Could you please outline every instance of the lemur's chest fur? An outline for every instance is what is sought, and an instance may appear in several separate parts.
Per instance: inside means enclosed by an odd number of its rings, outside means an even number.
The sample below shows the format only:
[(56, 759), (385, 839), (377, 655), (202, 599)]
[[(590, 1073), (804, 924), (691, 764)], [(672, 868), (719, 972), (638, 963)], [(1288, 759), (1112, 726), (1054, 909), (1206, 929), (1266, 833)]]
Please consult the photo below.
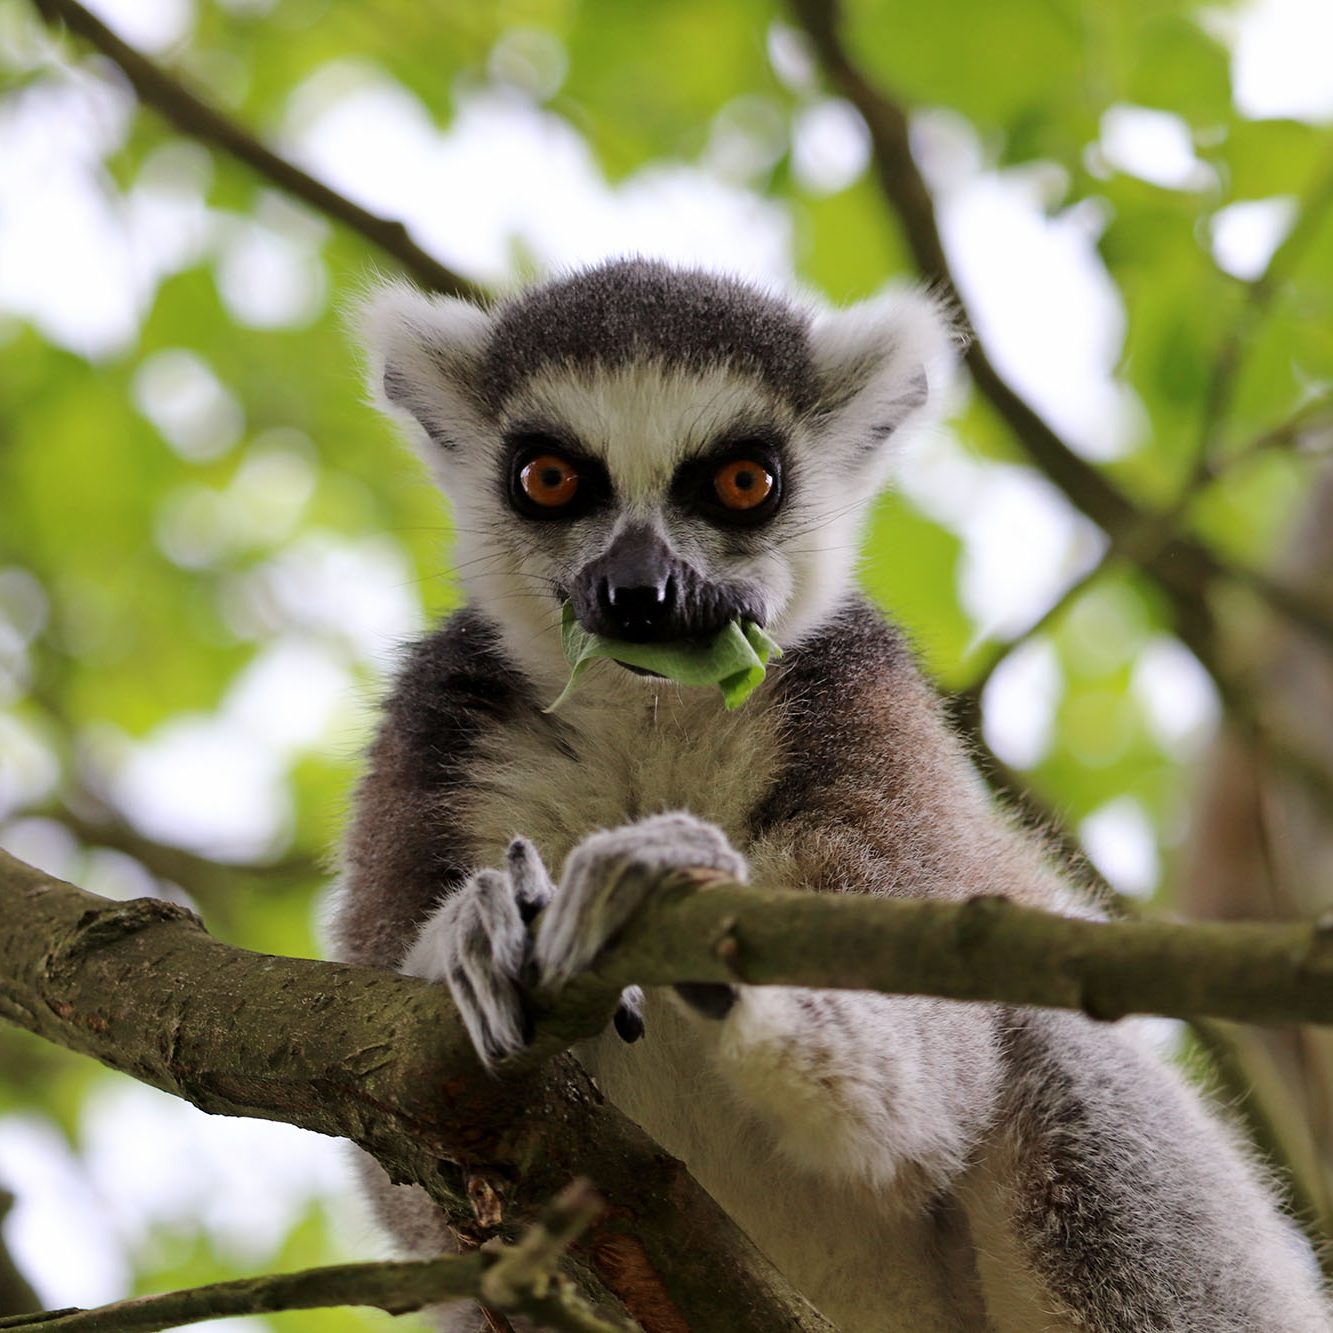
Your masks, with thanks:
[[(483, 739), (468, 766), (468, 782), (461, 809), (481, 864), (499, 864), (506, 844), (518, 832), (533, 841), (554, 873), (574, 845), (588, 833), (666, 810), (685, 809), (720, 826), (739, 849), (747, 847), (749, 816), (770, 789), (781, 762), (774, 710), (757, 706), (726, 714), (715, 691), (665, 686), (652, 696), (639, 687), (611, 700), (592, 688), (561, 707), (561, 731), (517, 723)], [(609, 674), (620, 669), (608, 663), (598, 669)]]

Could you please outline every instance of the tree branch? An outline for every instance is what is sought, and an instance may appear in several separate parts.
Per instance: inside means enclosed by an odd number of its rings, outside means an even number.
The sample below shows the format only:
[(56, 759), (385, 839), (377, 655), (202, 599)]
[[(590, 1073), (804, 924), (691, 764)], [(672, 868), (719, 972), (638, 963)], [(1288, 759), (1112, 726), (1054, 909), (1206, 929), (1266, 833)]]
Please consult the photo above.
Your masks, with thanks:
[(1108, 532), (1125, 530), (1140, 518), (1136, 506), (1090, 464), (1073, 451), (994, 368), (978, 336), (957, 285), (943, 245), (930, 192), (911, 152), (907, 111), (855, 65), (838, 32), (842, 14), (837, 0), (791, 0), (793, 12), (808, 35), (831, 83), (858, 109), (871, 134), (874, 170), (880, 188), (902, 228), (905, 240), (921, 275), (944, 296), (962, 318), (968, 337), (967, 364), (979, 389), (1040, 468), (1080, 510)]
[(401, 222), (365, 210), (267, 148), (263, 143), (209, 105), (155, 65), (74, 0), (32, 0), (44, 21), (53, 27), (61, 23), (86, 40), (120, 69), (144, 104), (151, 107), (182, 132), (218, 148), (251, 168), (276, 188), (300, 200), (374, 244), (395, 259), (421, 284), (446, 294), (476, 297), (477, 288), (419, 247)]
[[(828, 1329), (675, 1162), (607, 1104), (568, 1056), (532, 1068), (568, 1042), (604, 1029), (623, 985), (708, 981), (860, 988), (1081, 1009), (1101, 1019), (1133, 1012), (1221, 1016), (1257, 1022), (1333, 1022), (1333, 923), (1260, 925), (1099, 922), (1060, 917), (990, 897), (960, 902), (760, 892), (703, 872), (678, 877), (650, 902), (596, 967), (558, 998), (536, 996), (538, 1042), (497, 1079), (483, 1074), (444, 988), (374, 969), (263, 956), (216, 943), (189, 912), (162, 900), (107, 901), (62, 883), (0, 852), (0, 1017), (217, 1113), (259, 1116), (351, 1138), (375, 1156), (395, 1180), (422, 1185), (464, 1235), (479, 1241), (499, 1221), (509, 1229), (536, 1216), (536, 1203), (574, 1175), (590, 1175), (611, 1204), (607, 1217), (573, 1255), (583, 1290), (603, 1291), (602, 1314), (630, 1314), (650, 1333), (686, 1326), (721, 1330)], [(468, 1177), (482, 1174), (502, 1185), (480, 1218), (468, 1201)]]
[(664, 985), (686, 980), (861, 989), (1082, 1010), (1101, 1020), (1147, 1012), (1185, 1018), (1200, 1014), (1262, 1022), (1333, 1022), (1333, 919), (1313, 924), (1198, 924), (1090, 920), (1060, 916), (985, 895), (957, 902), (765, 891), (697, 875), (658, 897), (630, 926), (592, 973), (615, 994), (625, 984)]
[(181, 887), (215, 927), (234, 924), (239, 899), (260, 897), (268, 903), (294, 891), (307, 891), (326, 877), (327, 870), (314, 855), (295, 852), (272, 861), (224, 862), (148, 837), (137, 830), (126, 817), (71, 779), (65, 783), (58, 798), (29, 812), (59, 823), (86, 847), (111, 849), (137, 861), (153, 878)]
[[(433, 1095), (407, 1108), (400, 1081), (426, 1078), (423, 1061), (432, 1069), (473, 1070), (470, 1044), (440, 988), (371, 969), (257, 955), (216, 943), (184, 909), (155, 899), (113, 903), (56, 881), (0, 852), (0, 905), (13, 926), (0, 946), (0, 1016), (216, 1111), (292, 1120), (323, 1132), (345, 1133), (348, 1118), (373, 1152), (379, 1135), (403, 1127), (426, 1128), (442, 1104)], [(1057, 915), (984, 894), (960, 901), (767, 891), (726, 881), (710, 871), (680, 874), (653, 898), (588, 974), (558, 997), (534, 996), (548, 1049), (600, 1031), (625, 984), (666, 985), (687, 981), (861, 989), (1082, 1010), (1105, 1020), (1135, 1013), (1232, 1018), (1261, 1023), (1333, 1022), (1333, 916), (1313, 923), (1260, 924), (1099, 921)], [(457, 1086), (443, 1095), (453, 1117), (477, 1095), (489, 1111), (510, 1095), (483, 1082), (480, 1094)], [(327, 1086), (327, 1108), (294, 1103), (294, 1084)], [(212, 978), (207, 1001), (188, 987), (200, 972)], [(237, 1031), (228, 1006), (246, 1014), (247, 1027)], [(396, 1144), (387, 1155), (399, 1167), (410, 1164)], [(134, 1003), (118, 1004), (126, 984), (136, 991)], [(396, 1025), (390, 1041), (381, 1025), (386, 1016)], [(387, 1107), (394, 1107), (392, 1128), (380, 1123)], [(417, 1047), (417, 1026), (432, 1030)], [(313, 1008), (292, 1010), (298, 995)], [(143, 1008), (148, 997), (168, 1006)]]
[(1100, 559), (1090, 568), (1071, 582), (1032, 623), (1010, 639), (995, 645), (971, 681), (953, 697), (957, 707), (956, 714), (971, 731), (979, 730), (982, 698), (988, 685), (998, 669), (1014, 652), (1050, 627), (1086, 593), (1115, 562), (1118, 554), (1114, 547), (1109, 547)]
[[(801, 1298), (682, 1167), (601, 1097), (579, 1066), (568, 1056), (497, 1079), (482, 1070), (444, 988), (375, 969), (255, 954), (213, 941), (185, 909), (156, 899), (111, 902), (65, 884), (0, 853), (0, 1017), (215, 1113), (262, 1117), (350, 1139), (375, 1156), (395, 1181), (422, 1185), (468, 1243), (518, 1233), (571, 1178), (590, 1176), (609, 1205), (607, 1213), (571, 1252), (572, 1272), (604, 1317), (630, 1315), (649, 1333), (671, 1333), (681, 1327), (742, 1333), (830, 1333), (829, 1325)], [(578, 1017), (584, 1031), (599, 1030), (610, 1017), (616, 998), (603, 991), (597, 1012), (585, 993)], [(474, 1211), (467, 1184), (479, 1175), (494, 1183), (487, 1209)]]
[(557, 1274), (558, 1265), (571, 1244), (594, 1223), (603, 1206), (586, 1182), (574, 1182), (553, 1202), (541, 1219), (513, 1247), (492, 1241), (479, 1252), (424, 1261), (366, 1263), (331, 1266), (295, 1273), (244, 1279), (122, 1301), (92, 1310), (67, 1309), (0, 1319), (0, 1330), (39, 1330), (43, 1333), (150, 1333), (223, 1317), (342, 1306), (371, 1306), (399, 1316), (436, 1303), (473, 1298), (498, 1311), (522, 1315), (557, 1333), (627, 1333), (631, 1325), (603, 1320)]
[(1235, 453), (1212, 463), (1207, 470), (1207, 480), (1212, 481), (1225, 472), (1270, 450), (1293, 447), (1299, 452), (1317, 457), (1327, 455), (1333, 448), (1333, 390), (1323, 388), (1294, 411), (1288, 418), (1261, 434)]

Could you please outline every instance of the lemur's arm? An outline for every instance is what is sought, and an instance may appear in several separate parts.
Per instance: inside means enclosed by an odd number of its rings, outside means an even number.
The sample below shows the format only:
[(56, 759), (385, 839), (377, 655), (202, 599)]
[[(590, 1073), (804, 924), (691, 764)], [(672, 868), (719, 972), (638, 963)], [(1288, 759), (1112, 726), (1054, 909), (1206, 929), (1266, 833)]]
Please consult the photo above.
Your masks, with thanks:
[[(894, 1198), (919, 1201), (943, 1189), (965, 1164), (995, 1105), (1000, 1064), (991, 1008), (925, 998), (783, 987), (741, 988), (687, 984), (675, 988), (685, 1007), (703, 1016), (700, 1037), (734, 1089), (772, 1133), (776, 1144), (794, 1163), (844, 1180), (894, 1189)], [(535, 958), (547, 979), (558, 984), (587, 966), (672, 868), (706, 866), (746, 880), (749, 867), (718, 830), (683, 812), (654, 817), (586, 838), (569, 858), (559, 886), (539, 925)]]

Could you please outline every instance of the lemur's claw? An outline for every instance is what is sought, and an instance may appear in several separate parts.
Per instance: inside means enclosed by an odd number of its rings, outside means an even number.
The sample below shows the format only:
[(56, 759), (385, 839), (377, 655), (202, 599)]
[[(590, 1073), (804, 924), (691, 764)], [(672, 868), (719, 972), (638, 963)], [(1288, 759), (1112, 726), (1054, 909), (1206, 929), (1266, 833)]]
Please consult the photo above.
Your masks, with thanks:
[(506, 866), (521, 919), (528, 926), (550, 901), (554, 893), (554, 886), (534, 845), (526, 838), (518, 836), (511, 841), (506, 852)]

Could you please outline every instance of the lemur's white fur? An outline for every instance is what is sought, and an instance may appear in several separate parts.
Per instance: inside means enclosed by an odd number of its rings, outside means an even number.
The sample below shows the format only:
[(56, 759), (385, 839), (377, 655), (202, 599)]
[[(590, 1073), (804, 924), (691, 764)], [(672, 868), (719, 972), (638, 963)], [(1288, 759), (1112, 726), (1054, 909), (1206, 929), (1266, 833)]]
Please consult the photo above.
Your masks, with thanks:
[[(500, 629), (506, 655), (546, 698), (564, 679), (552, 587), (607, 549), (629, 521), (648, 526), (705, 575), (741, 578), (761, 598), (770, 630), (789, 647), (816, 633), (850, 589), (860, 529), (887, 467), (886, 436), (927, 417), (943, 376), (950, 335), (929, 301), (907, 292), (813, 319), (809, 345), (820, 389), (819, 410), (799, 412), (753, 376), (727, 366), (684, 367), (660, 362), (542, 367), (493, 411), (477, 388), (492, 318), (470, 304), (390, 286), (369, 302), (364, 325), (376, 400), (406, 427), (457, 514), (459, 578), (468, 596)], [(679, 1158), (759, 1245), (844, 1333), (1027, 1333), (1078, 1328), (1146, 1333), (1255, 1333), (1250, 1317), (1220, 1313), (1207, 1330), (1170, 1315), (1171, 1292), (1156, 1292), (1165, 1313), (1157, 1323), (1116, 1323), (1114, 1303), (1097, 1305), (1097, 1322), (1058, 1313), (1013, 1231), (1019, 1131), (995, 1118), (1007, 1089), (992, 1009), (929, 998), (747, 987), (719, 1022), (664, 992), (646, 997), (647, 1039), (629, 1046), (607, 1033), (579, 1051), (612, 1100)], [(544, 902), (536, 955), (548, 978), (577, 971), (672, 864), (714, 864), (772, 888), (809, 888), (820, 876), (863, 891), (951, 896), (1000, 886), (1036, 902), (1079, 910), (1038, 846), (1014, 835), (961, 758), (926, 801), (907, 790), (891, 799), (892, 856), (871, 856), (853, 825), (752, 834), (750, 820), (783, 764), (780, 712), (759, 704), (725, 714), (711, 693), (638, 677), (601, 662), (562, 710), (562, 743), (536, 718), (479, 737), (457, 805), (478, 872), (446, 898), (396, 958), (378, 959), (370, 946), (344, 951), (438, 980), (464, 969), (472, 996), (454, 991), (487, 1059), (519, 1043), (513, 992), (524, 935), (510, 896)], [(1327, 1333), (1330, 1326), (1305, 1252), (1224, 1130), (1207, 1116), (1179, 1078), (1136, 1048), (1124, 1030), (1069, 1028), (1113, 1079), (1140, 1080), (1206, 1161), (1184, 1216), (1262, 1255), (1266, 1333)], [(756, 418), (782, 428), (786, 457), (802, 483), (762, 537), (742, 550), (665, 504), (666, 487), (678, 463), (731, 427)], [(505, 430), (529, 421), (558, 422), (608, 465), (617, 491), (611, 513), (574, 525), (517, 523), (496, 476)], [(375, 1184), (402, 1240), (426, 1253), (445, 1239), (420, 1190)], [(927, 704), (911, 696), (893, 722), (904, 765), (929, 762), (943, 744)], [(1093, 1168), (1117, 1172), (1141, 1165), (1131, 1144), (1079, 1142)], [(509, 846), (521, 832), (550, 867), (565, 866), (558, 890), (543, 879), (534, 853)], [(964, 845), (979, 883), (957, 884), (957, 864), (938, 852)], [(1179, 1220), (1152, 1217), (1157, 1234), (1182, 1235)], [(447, 1327), (476, 1329), (476, 1314), (457, 1310)]]

